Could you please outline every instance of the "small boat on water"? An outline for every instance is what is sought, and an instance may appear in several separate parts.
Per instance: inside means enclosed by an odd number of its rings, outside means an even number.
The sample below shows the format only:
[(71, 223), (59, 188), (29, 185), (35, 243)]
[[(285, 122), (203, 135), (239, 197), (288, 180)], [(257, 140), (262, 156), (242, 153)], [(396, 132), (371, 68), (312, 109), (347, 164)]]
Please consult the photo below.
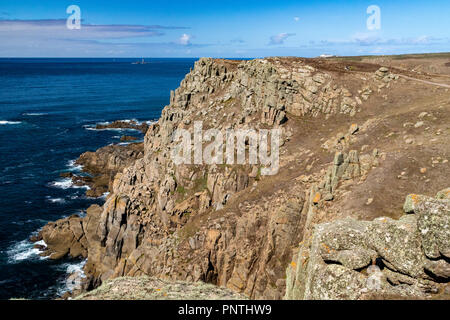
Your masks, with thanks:
[(139, 64), (137, 65), (143, 64), (147, 64), (150, 62), (145, 62), (145, 61), (143, 57), (141, 61), (132, 62), (132, 64)]

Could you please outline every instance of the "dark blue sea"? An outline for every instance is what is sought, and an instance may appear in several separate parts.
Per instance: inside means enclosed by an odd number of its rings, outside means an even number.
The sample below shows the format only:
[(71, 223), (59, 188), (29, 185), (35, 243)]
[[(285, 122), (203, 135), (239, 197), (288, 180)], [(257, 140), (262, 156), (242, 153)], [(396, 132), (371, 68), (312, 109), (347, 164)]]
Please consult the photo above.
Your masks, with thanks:
[(65, 260), (56, 262), (41, 257), (28, 239), (47, 223), (77, 213), (81, 215), (88, 206), (94, 203), (101, 203), (105, 200), (86, 198), (84, 188), (74, 188), (69, 181), (59, 178), (62, 172), (80, 170), (72, 164), (82, 152), (91, 151), (112, 143), (117, 143), (123, 134), (139, 136), (137, 131), (92, 130), (97, 123), (119, 120), (151, 121), (159, 118), (162, 108), (169, 103), (170, 90), (177, 88), (194, 63), (195, 59), (147, 59), (148, 64), (138, 65), (130, 63), (136, 59), (0, 59), (0, 299), (18, 298), (37, 299), (53, 299), (68, 289), (65, 280), (68, 274), (82, 267), (84, 261)]

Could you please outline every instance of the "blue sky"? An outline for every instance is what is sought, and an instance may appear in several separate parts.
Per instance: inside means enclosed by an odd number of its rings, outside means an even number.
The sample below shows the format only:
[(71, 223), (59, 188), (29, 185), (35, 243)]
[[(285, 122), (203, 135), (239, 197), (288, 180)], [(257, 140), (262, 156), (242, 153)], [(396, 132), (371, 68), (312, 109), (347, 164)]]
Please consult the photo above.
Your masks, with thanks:
[[(382, 1), (378, 0), (366, 1), (269, 1), (261, 0), (221, 1), (155, 0), (151, 1), (121, 0), (98, 1), (74, 0), (0, 0), (0, 57), (198, 57), (202, 56), (223, 57), (303, 56), (310, 57), (322, 54), (349, 55), (413, 53), (450, 51), (450, 0), (419, 1)], [(71, 5), (77, 5), (81, 10), (81, 30), (70, 30), (66, 28), (67, 7)], [(366, 9), (371, 5), (379, 6), (381, 14), (381, 28), (377, 30), (368, 30), (366, 22), (369, 16)]]

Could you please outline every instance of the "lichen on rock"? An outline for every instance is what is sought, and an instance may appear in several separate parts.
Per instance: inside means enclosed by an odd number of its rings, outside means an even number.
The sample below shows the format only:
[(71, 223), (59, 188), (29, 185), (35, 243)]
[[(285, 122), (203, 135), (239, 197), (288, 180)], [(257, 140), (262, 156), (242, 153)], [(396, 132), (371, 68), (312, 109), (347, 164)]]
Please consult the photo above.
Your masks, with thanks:
[[(287, 268), (289, 283), (285, 299), (361, 299), (387, 297), (394, 299), (407, 298), (425, 299), (429, 298), (445, 289), (445, 285), (450, 279), (448, 255), (450, 247), (450, 202), (438, 195), (436, 199), (423, 196), (413, 197), (423, 200), (415, 206), (414, 215), (407, 215), (398, 220), (387, 218), (379, 218), (373, 221), (360, 221), (350, 218), (315, 226), (310, 241), (302, 245), (297, 256), (296, 269)], [(373, 271), (376, 266), (376, 277)]]

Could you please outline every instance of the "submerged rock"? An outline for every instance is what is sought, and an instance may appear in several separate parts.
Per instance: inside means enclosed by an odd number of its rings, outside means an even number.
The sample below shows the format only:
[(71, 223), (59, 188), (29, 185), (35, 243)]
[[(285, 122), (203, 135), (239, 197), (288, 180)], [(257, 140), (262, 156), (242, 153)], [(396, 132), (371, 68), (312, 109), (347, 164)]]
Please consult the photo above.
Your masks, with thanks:
[(149, 125), (146, 123), (140, 123), (136, 121), (132, 120), (128, 121), (129, 120), (117, 120), (111, 123), (101, 124), (97, 124), (96, 127), (97, 130), (112, 129), (134, 129), (140, 131), (145, 134), (148, 129)]

